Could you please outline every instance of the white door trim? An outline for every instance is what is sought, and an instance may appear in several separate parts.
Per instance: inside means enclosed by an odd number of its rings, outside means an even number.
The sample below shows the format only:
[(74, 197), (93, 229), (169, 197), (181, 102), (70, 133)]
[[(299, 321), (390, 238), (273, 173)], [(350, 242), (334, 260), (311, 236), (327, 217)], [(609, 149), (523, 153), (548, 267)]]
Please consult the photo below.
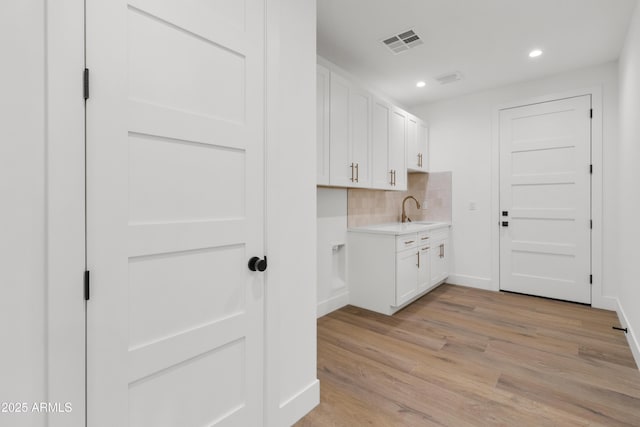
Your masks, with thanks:
[(47, 417), (49, 427), (85, 426), (85, 303), (83, 299), (83, 272), (85, 268), (85, 220), (84, 101), (82, 91), (82, 74), (84, 67), (84, 0), (68, 0), (56, 1), (48, 0), (45, 8), (46, 56), (45, 60), (46, 162), (45, 168), (46, 178), (46, 327), (46, 383), (47, 400), (53, 402), (72, 403), (71, 413), (50, 413)]
[(593, 223), (591, 252), (593, 281), (592, 290), (592, 307), (597, 308), (615, 310), (615, 298), (603, 295), (603, 248), (603, 138), (602, 89), (601, 85), (588, 88), (579, 89), (529, 98), (498, 105), (493, 109), (492, 126), (492, 145), (491, 152), (492, 164), (491, 227), (491, 244), (492, 262), (491, 271), (494, 278), (493, 290), (498, 291), (500, 287), (500, 273), (499, 264), (500, 260), (499, 245), (500, 222), (499, 209), (499, 158), (500, 154), (499, 143), (499, 114), (500, 110), (585, 95), (591, 95), (593, 111), (591, 155), (593, 167), (592, 184), (592, 215)]

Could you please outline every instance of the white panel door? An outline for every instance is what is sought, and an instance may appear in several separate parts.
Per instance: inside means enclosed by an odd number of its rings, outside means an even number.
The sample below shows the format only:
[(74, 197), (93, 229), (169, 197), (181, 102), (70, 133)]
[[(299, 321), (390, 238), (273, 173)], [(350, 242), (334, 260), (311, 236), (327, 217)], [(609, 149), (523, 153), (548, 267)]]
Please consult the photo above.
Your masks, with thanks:
[(501, 208), (500, 267), (500, 288), (505, 290), (583, 303), (591, 303), (590, 274), (590, 156), (591, 133), (590, 114), (591, 100), (589, 95), (503, 110), (500, 113), (500, 203)]
[(263, 274), (247, 269), (247, 260), (255, 255), (263, 257), (264, 115), (264, 2), (257, 0), (161, 0), (87, 0), (87, 64), (91, 71), (91, 95), (87, 103), (87, 252), (92, 285), (87, 311), (88, 426), (194, 426), (215, 425), (254, 426), (262, 423), (263, 355)]

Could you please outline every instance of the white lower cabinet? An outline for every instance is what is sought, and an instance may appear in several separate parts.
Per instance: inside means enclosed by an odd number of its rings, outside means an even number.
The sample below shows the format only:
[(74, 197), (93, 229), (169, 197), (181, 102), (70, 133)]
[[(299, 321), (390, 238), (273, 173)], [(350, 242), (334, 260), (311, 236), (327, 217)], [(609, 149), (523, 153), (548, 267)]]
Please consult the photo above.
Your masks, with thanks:
[(448, 266), (449, 248), (449, 233), (439, 232), (433, 235), (431, 254), (431, 278), (430, 282), (432, 285), (440, 282), (448, 277), (449, 265)]
[(395, 305), (401, 305), (409, 300), (417, 294), (418, 290), (418, 269), (417, 265), (419, 252), (415, 249), (411, 249), (400, 252), (398, 252), (396, 256), (396, 284), (395, 288), (396, 292), (395, 299)]
[(350, 291), (350, 304), (355, 306), (390, 315), (444, 282), (448, 276), (448, 247), (449, 225), (444, 225), (440, 228), (421, 232), (397, 234), (349, 230), (347, 247), (348, 253), (348, 279)]

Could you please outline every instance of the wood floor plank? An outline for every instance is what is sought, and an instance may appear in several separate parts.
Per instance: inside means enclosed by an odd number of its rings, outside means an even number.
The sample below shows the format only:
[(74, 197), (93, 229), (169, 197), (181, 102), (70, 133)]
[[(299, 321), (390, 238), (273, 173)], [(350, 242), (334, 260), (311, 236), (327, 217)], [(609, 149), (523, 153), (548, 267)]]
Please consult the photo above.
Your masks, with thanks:
[(299, 422), (298, 426), (528, 426), (640, 426), (640, 375), (623, 334), (610, 328), (619, 323), (615, 313), (580, 305), (515, 294), (492, 292), (445, 284), (394, 315), (386, 316), (349, 305), (318, 320), (318, 376), (321, 382), (321, 404)]

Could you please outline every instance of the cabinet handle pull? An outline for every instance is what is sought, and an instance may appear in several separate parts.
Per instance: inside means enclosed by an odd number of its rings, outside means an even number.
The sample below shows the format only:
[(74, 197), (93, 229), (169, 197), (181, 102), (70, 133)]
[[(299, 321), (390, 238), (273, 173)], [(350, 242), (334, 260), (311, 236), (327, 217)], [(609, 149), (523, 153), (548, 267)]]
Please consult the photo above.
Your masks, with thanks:
[(358, 182), (359, 182), (359, 163), (356, 163), (355, 166), (356, 172), (356, 176), (355, 181)]
[(396, 171), (394, 170), (392, 170), (393, 178), (393, 184), (391, 185), (396, 186)]
[(420, 268), (420, 253), (418, 250), (417, 255), (417, 267)]
[(404, 242), (406, 246), (408, 244), (414, 243), (414, 240), (409, 240), (411, 241), (406, 241)]
[(390, 185), (392, 186), (394, 185), (393, 178), (393, 170), (390, 170)]
[(421, 240), (427, 240), (430, 238), (428, 237), (421, 237)]
[(424, 247), (420, 250), (425, 251), (430, 249), (430, 247), (428, 246)]
[(351, 163), (351, 167), (350, 165), (351, 171), (351, 182), (354, 182), (354, 163)]
[(444, 257), (444, 244), (440, 244), (439, 247), (440, 250), (439, 257), (442, 258)]

